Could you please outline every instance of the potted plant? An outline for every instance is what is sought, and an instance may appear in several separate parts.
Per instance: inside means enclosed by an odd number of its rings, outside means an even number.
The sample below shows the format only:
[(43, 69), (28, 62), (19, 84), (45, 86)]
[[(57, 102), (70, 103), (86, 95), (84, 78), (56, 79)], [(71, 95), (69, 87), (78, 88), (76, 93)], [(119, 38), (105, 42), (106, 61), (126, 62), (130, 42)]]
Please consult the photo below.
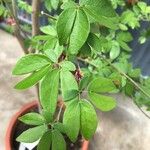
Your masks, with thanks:
[[(33, 112), (27, 111), (27, 113), (19, 117), (20, 121), (32, 127), (25, 131), (18, 136), (16, 140), (25, 143), (32, 143), (38, 141), (37, 150), (47, 150), (51, 149), (56, 150), (66, 150), (66, 142), (70, 141), (74, 143), (76, 141), (82, 141), (82, 139), (90, 140), (94, 134), (98, 125), (98, 121), (95, 109), (97, 108), (102, 111), (110, 111), (117, 106), (117, 102), (111, 94), (121, 92), (133, 98), (134, 102), (139, 108), (143, 106), (150, 110), (149, 78), (144, 80), (141, 76), (140, 69), (134, 69), (129, 61), (131, 53), (131, 49), (128, 44), (133, 38), (129, 30), (139, 28), (141, 21), (149, 21), (150, 17), (150, 7), (144, 2), (133, 1), (97, 0), (85, 0), (75, 1), (71, 0), (55, 1), (44, 1), (48, 9), (51, 7), (61, 12), (57, 16), (52, 16), (44, 12), (40, 14), (38, 7), (33, 7), (33, 29), (32, 38), (28, 39), (30, 44), (29, 49), (31, 53), (24, 56), (19, 60), (13, 70), (13, 75), (28, 75), (14, 87), (19, 90), (27, 89), (34, 85), (38, 84), (39, 94), (39, 111), (35, 110)], [(50, 24), (39, 28), (37, 19), (41, 15), (50, 18)], [(143, 34), (139, 39), (141, 43), (145, 42), (146, 38)], [(58, 103), (58, 94), (62, 100)], [(118, 7), (122, 10), (117, 13)], [(17, 30), (19, 25), (16, 19)], [(14, 4), (12, 9), (14, 13)], [(23, 50), (28, 53), (27, 49)]]

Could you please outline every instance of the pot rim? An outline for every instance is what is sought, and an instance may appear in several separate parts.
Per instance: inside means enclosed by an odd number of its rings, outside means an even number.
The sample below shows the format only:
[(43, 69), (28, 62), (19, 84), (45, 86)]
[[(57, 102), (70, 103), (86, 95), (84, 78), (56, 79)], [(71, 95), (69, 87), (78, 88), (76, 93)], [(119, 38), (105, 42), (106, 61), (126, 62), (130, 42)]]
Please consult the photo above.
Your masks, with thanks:
[[(26, 113), (32, 108), (36, 107), (38, 105), (38, 101), (35, 100), (33, 101), (23, 105), (19, 110), (18, 112), (13, 115), (8, 125), (5, 137), (5, 150), (12, 150), (11, 147), (12, 143), (12, 139), (14, 132), (15, 126), (16, 126), (18, 122), (18, 118)], [(81, 150), (88, 150), (89, 145), (89, 141), (84, 140), (82, 146)]]
[(11, 140), (13, 136), (15, 127), (16, 126), (18, 122), (18, 118), (29, 111), (30, 109), (36, 107), (38, 103), (35, 99), (34, 101), (28, 103), (24, 105), (20, 108), (18, 112), (13, 115), (8, 125), (5, 137), (5, 149), (8, 150), (13, 150), (11, 149), (12, 141), (13, 140)]

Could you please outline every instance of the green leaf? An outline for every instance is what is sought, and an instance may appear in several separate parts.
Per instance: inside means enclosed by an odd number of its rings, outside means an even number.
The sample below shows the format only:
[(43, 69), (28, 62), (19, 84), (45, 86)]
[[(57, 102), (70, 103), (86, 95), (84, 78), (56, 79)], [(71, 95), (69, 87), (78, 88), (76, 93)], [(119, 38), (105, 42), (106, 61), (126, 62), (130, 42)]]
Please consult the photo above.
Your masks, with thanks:
[(66, 43), (69, 36), (71, 32), (74, 21), (75, 20), (76, 12), (75, 8), (70, 8), (65, 10), (60, 14), (60, 15), (57, 22), (57, 32), (59, 40), (60, 45), (62, 45)]
[(16, 140), (19, 142), (32, 143), (40, 139), (47, 130), (47, 127), (44, 125), (36, 127), (26, 130), (27, 131), (24, 131), (19, 137), (18, 136)]
[(59, 69), (55, 69), (53, 70), (48, 72), (47, 74), (42, 81), (40, 87), (40, 99), (42, 107), (47, 110), (52, 114), (55, 112), (58, 96), (59, 80), (60, 71)]
[(50, 25), (46, 26), (42, 26), (40, 29), (43, 33), (54, 36), (57, 36), (57, 33), (55, 29), (53, 29), (55, 28)]
[(88, 37), (90, 29), (90, 24), (86, 14), (84, 11), (85, 10), (83, 10), (79, 8), (79, 9), (76, 10), (76, 16), (73, 28), (72, 29), (72, 33), (71, 31), (69, 46), (68, 51), (72, 54), (77, 54), (79, 50), (84, 44), (86, 41)]
[(46, 150), (49, 150), (51, 146), (52, 138), (52, 136), (51, 131), (47, 131), (42, 137), (40, 140), (39, 144), (38, 145), (37, 150), (44, 150), (42, 149)]
[(87, 42), (81, 47), (80, 51), (79, 56), (83, 58), (85, 58), (91, 56), (91, 48), (88, 44)]
[(133, 51), (132, 50), (128, 45), (127, 43), (126, 45), (126, 43), (122, 41), (118, 41), (121, 48), (129, 52)]
[(141, 74), (141, 70), (139, 69), (134, 69), (129, 71), (129, 76), (133, 78), (138, 78)]
[(116, 38), (118, 42), (123, 49), (127, 51), (131, 51), (131, 48), (125, 43), (128, 42), (129, 42), (133, 40), (133, 38), (131, 34), (132, 33), (126, 32), (120, 32), (118, 33)]
[(93, 49), (97, 51), (101, 51), (102, 45), (100, 40), (95, 34), (91, 33), (90, 32), (88, 39), (88, 43)]
[(50, 12), (51, 12), (52, 8), (50, 0), (44, 0), (44, 5), (46, 9)]
[(80, 92), (81, 91), (85, 89), (86, 87), (87, 89), (87, 87), (90, 82), (92, 78), (91, 76), (85, 76), (80, 80), (79, 87)]
[(51, 4), (54, 10), (55, 9), (56, 10), (59, 4), (60, 0), (51, 0)]
[(116, 106), (116, 102), (114, 98), (98, 94), (93, 92), (89, 92), (88, 94), (92, 103), (98, 108), (103, 111), (109, 111), (115, 108)]
[(75, 8), (77, 7), (76, 3), (72, 1), (67, 2), (63, 3), (63, 5), (61, 7), (62, 9)]
[(50, 50), (45, 51), (45, 54), (49, 57), (51, 61), (56, 63), (58, 60), (57, 55), (56, 55), (54, 50), (52, 49), (48, 49)]
[(57, 123), (53, 124), (54, 129), (55, 129), (64, 134), (66, 134), (66, 129), (63, 123), (59, 122), (55, 122)]
[(67, 105), (65, 112), (64, 111), (63, 123), (66, 129), (66, 133), (72, 142), (75, 142), (78, 136), (80, 127), (80, 108), (78, 99), (76, 99), (72, 101)]
[(133, 40), (133, 38), (131, 34), (132, 33), (126, 32), (119, 32), (117, 35), (117, 40), (120, 41), (120, 40), (125, 42), (129, 42)]
[(120, 52), (120, 47), (118, 43), (119, 42), (113, 41), (112, 43), (112, 47), (110, 51), (110, 57), (111, 59), (115, 59), (119, 56)]
[(14, 69), (13, 70), (12, 74), (15, 75), (20, 75), (29, 73), (37, 70), (40, 69), (45, 66), (51, 63), (50, 59), (44, 55), (38, 54), (30, 54), (28, 55), (27, 55), (21, 58), (17, 63)]
[(44, 118), (41, 114), (35, 113), (29, 113), (24, 115), (20, 117), (19, 116), (19, 120), (24, 123), (30, 125), (41, 125), (45, 123), (45, 119)]
[(75, 98), (79, 95), (79, 91), (77, 90), (72, 90), (68, 89), (68, 90), (64, 92), (65, 101), (67, 101), (71, 100)]
[(53, 115), (50, 111), (49, 113), (49, 110), (43, 109), (42, 112), (42, 114), (44, 118), (45, 119), (47, 124), (51, 123), (53, 120)]
[(95, 79), (89, 84), (88, 89), (88, 91), (98, 93), (103, 93), (110, 92), (116, 89), (115, 85), (114, 84), (111, 80), (112, 79), (102, 78), (104, 77), (100, 77)]
[(15, 89), (17, 89), (21, 90), (26, 89), (38, 83), (38, 81), (42, 79), (47, 73), (50, 69), (50, 66), (49, 65), (44, 67), (38, 71), (35, 72), (20, 82), (15, 86)]
[(129, 9), (128, 9), (122, 13), (121, 18), (121, 22), (122, 24), (126, 24), (127, 25), (133, 29), (137, 27), (140, 27), (139, 18), (140, 17), (137, 17), (135, 13)]
[(60, 64), (63, 70), (74, 71), (76, 70), (76, 67), (72, 62), (68, 61), (64, 61)]
[(94, 134), (96, 130), (98, 122), (97, 116), (94, 108), (87, 100), (83, 100), (80, 102), (81, 114), (81, 132), (83, 136), (86, 140), (90, 139)]
[(125, 94), (128, 96), (132, 97), (135, 91), (135, 89), (132, 83), (128, 82), (127, 82), (124, 88)]
[(96, 21), (100, 23), (100, 24), (113, 29), (116, 29), (118, 24), (118, 19), (114, 9), (113, 8), (110, 1), (108, 0), (93, 0), (95, 1), (89, 0), (82, 0), (79, 2), (83, 5), (84, 9), (90, 18), (91, 18)]
[[(63, 70), (62, 69), (60, 73), (61, 83), (61, 87), (63, 99), (65, 101), (70, 100), (70, 97), (71, 93), (75, 93), (75, 91), (78, 91), (78, 85), (75, 79), (75, 78), (71, 72)], [(75, 94), (72, 95), (76, 96)], [(74, 96), (73, 98), (75, 98)]]
[(52, 150), (66, 150), (66, 143), (62, 134), (57, 130), (53, 130), (52, 133)]
[[(50, 59), (50, 60), (57, 63), (59, 58), (63, 51), (63, 46), (60, 46), (58, 41), (56, 40), (58, 39), (53, 40), (54, 43), (51, 43), (52, 45), (49, 44), (50, 47), (47, 49), (46, 48), (44, 52)], [(52, 46), (54, 47), (51, 47)]]
[(50, 36), (48, 40), (44, 43), (43, 50), (47, 55), (46, 51), (49, 50), (53, 49), (51, 50), (53, 50), (56, 45), (57, 41), (58, 40), (54, 37), (52, 37)]
[(114, 66), (120, 71), (126, 73), (128, 72), (128, 64), (125, 62), (122, 62), (118, 63), (114, 63)]

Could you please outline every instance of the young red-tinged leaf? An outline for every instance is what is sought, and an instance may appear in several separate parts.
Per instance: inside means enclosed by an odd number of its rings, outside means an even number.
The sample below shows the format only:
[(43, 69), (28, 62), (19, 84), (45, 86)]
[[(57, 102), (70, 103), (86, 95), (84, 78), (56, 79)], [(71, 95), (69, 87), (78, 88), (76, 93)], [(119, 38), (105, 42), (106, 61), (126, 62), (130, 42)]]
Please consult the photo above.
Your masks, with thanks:
[(31, 125), (41, 125), (45, 123), (45, 119), (44, 118), (41, 114), (35, 113), (31, 112), (33, 113), (29, 113), (24, 115), (20, 117), (19, 118), (20, 121), (26, 124)]
[(83, 100), (80, 102), (81, 116), (81, 132), (83, 136), (86, 140), (91, 139), (94, 134), (96, 130), (98, 122), (97, 116), (94, 108), (87, 100)]
[(75, 19), (76, 13), (76, 9), (74, 8), (71, 8), (64, 10), (60, 15), (57, 22), (57, 32), (59, 40), (60, 45), (62, 45), (66, 43), (69, 36), (71, 32), (73, 24)]
[(47, 127), (44, 125), (40, 126), (38, 126), (27, 130), (25, 131), (18, 137), (17, 138), (16, 140), (20, 142), (31, 143), (32, 143), (40, 139), (47, 130)]
[(72, 29), (72, 33), (71, 31), (69, 46), (68, 51), (72, 54), (77, 54), (80, 48), (83, 46), (87, 39), (90, 31), (90, 24), (86, 14), (83, 9), (78, 9), (77, 12), (73, 28)]
[(66, 143), (63, 136), (59, 131), (55, 129), (55, 130), (52, 131), (52, 150), (66, 150)]
[(28, 54), (30, 55), (26, 55), (19, 60), (16, 65), (14, 69), (13, 70), (12, 74), (15, 75), (20, 75), (25, 74), (38, 70), (47, 65), (51, 63), (50, 59), (44, 55), (38, 54)]
[(20, 82), (15, 86), (15, 89), (17, 89), (21, 90), (26, 89), (38, 83), (38, 81), (42, 79), (48, 72), (50, 70), (50, 66), (49, 65), (44, 67), (38, 71), (35, 72)]
[(111, 79), (103, 78), (104, 77), (100, 77), (95, 79), (89, 84), (88, 89), (88, 91), (96, 93), (105, 93), (110, 92), (116, 89), (116, 88), (114, 84)]
[(69, 137), (72, 142), (75, 142), (78, 136), (80, 127), (80, 107), (78, 99), (74, 99), (76, 100), (72, 100), (71, 103), (70, 101), (66, 108), (65, 113), (64, 111), (63, 123), (66, 129), (66, 133), (68, 137)]
[(37, 150), (50, 150), (51, 145), (52, 141), (52, 135), (51, 131), (47, 131), (42, 137), (40, 140), (40, 141), (37, 147)]
[(59, 69), (55, 69), (53, 70), (48, 72), (47, 74), (42, 81), (40, 87), (40, 100), (43, 108), (47, 110), (52, 114), (55, 112), (58, 96), (59, 80), (60, 71)]
[(115, 99), (111, 97), (98, 94), (97, 93), (89, 92), (88, 94), (92, 103), (99, 109), (103, 111), (109, 111), (115, 108), (116, 106), (116, 100)]
[(61, 70), (60, 74), (61, 82), (61, 87), (63, 99), (65, 101), (72, 99), (73, 99), (77, 96), (78, 86), (77, 82), (76, 82), (75, 78), (72, 73), (66, 70)]

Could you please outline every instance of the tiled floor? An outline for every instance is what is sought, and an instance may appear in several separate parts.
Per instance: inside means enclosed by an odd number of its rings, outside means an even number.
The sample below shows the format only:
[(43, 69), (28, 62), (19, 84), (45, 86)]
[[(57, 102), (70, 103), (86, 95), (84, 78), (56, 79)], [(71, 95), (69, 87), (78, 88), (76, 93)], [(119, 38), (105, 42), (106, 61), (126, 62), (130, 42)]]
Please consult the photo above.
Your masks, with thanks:
[(11, 73), (12, 69), (15, 64), (17, 59), (21, 56), (23, 55), (23, 53), (16, 39), (16, 38), (5, 32), (1, 30), (0, 31), (0, 150), (4, 150), (4, 138), (9, 121), (11, 117), (23, 104), (36, 99), (36, 94), (35, 89), (31, 89), (26, 91), (16, 91), (13, 87), (18, 80), (17, 78), (13, 77), (12, 77)]

